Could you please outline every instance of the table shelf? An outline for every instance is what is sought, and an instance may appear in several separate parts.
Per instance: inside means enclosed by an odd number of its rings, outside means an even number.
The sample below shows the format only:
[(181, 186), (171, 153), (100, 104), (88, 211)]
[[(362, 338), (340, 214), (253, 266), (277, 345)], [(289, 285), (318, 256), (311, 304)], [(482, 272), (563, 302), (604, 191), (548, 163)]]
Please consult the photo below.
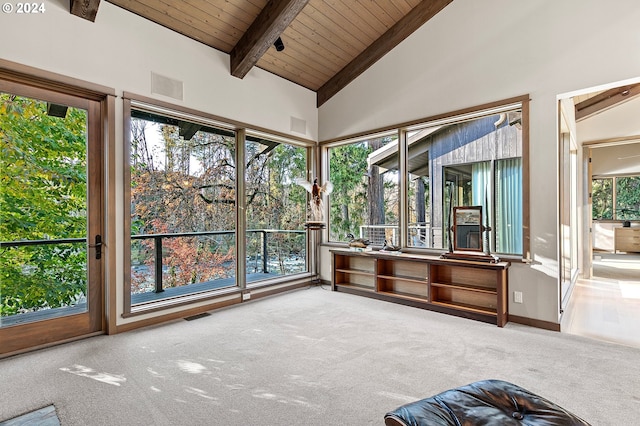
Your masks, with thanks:
[(502, 328), (508, 321), (508, 274), (509, 262), (490, 263), (456, 259), (443, 259), (439, 257), (426, 255), (403, 254), (391, 256), (378, 252), (361, 253), (343, 250), (331, 250), (333, 270), (332, 279), (332, 290), (343, 291), (433, 310), (496, 324)]

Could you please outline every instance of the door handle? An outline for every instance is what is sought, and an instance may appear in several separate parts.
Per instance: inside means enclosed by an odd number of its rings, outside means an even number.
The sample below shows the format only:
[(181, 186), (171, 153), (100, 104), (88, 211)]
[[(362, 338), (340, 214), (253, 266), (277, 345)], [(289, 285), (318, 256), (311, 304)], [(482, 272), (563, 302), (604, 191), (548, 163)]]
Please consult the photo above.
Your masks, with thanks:
[(89, 247), (95, 248), (96, 249), (95, 254), (95, 258), (96, 260), (100, 260), (102, 256), (102, 239), (101, 235), (96, 235), (95, 238), (95, 244), (89, 244)]

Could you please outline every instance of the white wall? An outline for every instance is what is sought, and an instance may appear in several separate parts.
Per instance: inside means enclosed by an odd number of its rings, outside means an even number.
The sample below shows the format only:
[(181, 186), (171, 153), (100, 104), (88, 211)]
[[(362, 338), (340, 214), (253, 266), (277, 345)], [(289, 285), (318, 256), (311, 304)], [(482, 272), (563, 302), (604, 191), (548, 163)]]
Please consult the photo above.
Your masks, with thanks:
[[(591, 152), (592, 156), (592, 174), (595, 176), (607, 176), (635, 174), (640, 173), (640, 142), (634, 142), (620, 145), (603, 147), (593, 148)], [(637, 115), (640, 109), (636, 111)]]
[(621, 139), (640, 136), (640, 120), (638, 120), (638, 116), (640, 109), (640, 96), (629, 101), (617, 105), (613, 108), (608, 109), (577, 123), (577, 129), (578, 139), (581, 144), (588, 143), (593, 143), (599, 141), (608, 141), (614, 139)]
[[(525, 94), (530, 94), (531, 235), (532, 263), (513, 265), (510, 271), (510, 292), (523, 291), (524, 304), (510, 303), (510, 314), (557, 323), (559, 319), (557, 177), (558, 129), (557, 95), (606, 83), (640, 77), (640, 32), (637, 28), (640, 17), (640, 4), (635, 0), (537, 0), (531, 1), (495, 0), (455, 0), (440, 13), (319, 109), (319, 138), (324, 140)], [(326, 265), (322, 271), (324, 279), (330, 279)]]
[[(231, 76), (229, 70), (229, 56), (139, 17), (102, 0), (94, 23), (70, 14), (69, 1), (61, 0), (44, 1), (46, 10), (43, 14), (25, 15), (0, 13), (0, 30), (2, 34), (0, 45), (0, 58), (112, 88), (119, 97), (125, 91), (187, 107), (210, 114), (311, 140), (317, 140), (317, 113), (315, 93), (254, 67), (243, 80)], [(123, 151), (122, 100), (116, 99), (116, 236), (124, 235), (123, 226)], [(184, 82), (184, 102), (151, 93), (151, 72)], [(116, 252), (118, 256), (115, 275), (117, 290), (117, 325), (145, 318), (144, 316), (126, 320), (121, 319), (124, 269), (122, 256), (123, 241), (118, 237)], [(306, 121), (307, 134), (291, 132), (291, 116)]]

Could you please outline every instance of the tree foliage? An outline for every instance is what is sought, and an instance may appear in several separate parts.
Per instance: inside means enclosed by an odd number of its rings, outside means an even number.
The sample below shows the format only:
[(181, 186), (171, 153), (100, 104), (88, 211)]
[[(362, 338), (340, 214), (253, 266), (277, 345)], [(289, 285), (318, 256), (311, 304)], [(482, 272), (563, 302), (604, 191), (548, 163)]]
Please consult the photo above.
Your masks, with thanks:
[[(207, 231), (232, 230), (235, 217), (235, 166), (232, 153), (234, 138), (206, 132), (198, 132), (189, 140), (179, 137), (179, 127), (165, 124), (161, 125), (141, 119), (132, 119), (131, 168), (131, 234), (177, 234)], [(181, 236), (163, 238), (163, 287), (172, 287), (229, 276), (228, 270), (222, 266), (233, 261), (235, 241), (232, 234), (227, 235)], [(143, 292), (154, 288), (155, 239), (150, 239), (132, 241), (132, 292)]]
[[(0, 99), (0, 241), (82, 238), (86, 235), (86, 166), (86, 111), (70, 107), (65, 118), (51, 117), (46, 114), (46, 102), (2, 93)], [(84, 244), (58, 244), (22, 247), (4, 247), (0, 253), (0, 291), (2, 316), (32, 310), (64, 306), (83, 298), (86, 293), (86, 248)]]
[[(221, 278), (235, 276), (233, 260), (235, 255), (236, 188), (235, 139), (224, 132), (209, 128), (199, 131), (189, 140), (181, 138), (179, 126), (133, 118), (131, 164), (132, 234), (169, 234), (201, 232), (211, 232), (216, 234), (193, 237), (166, 236), (163, 240), (163, 287), (179, 286)], [(245, 176), (247, 229), (301, 230), (305, 220), (304, 211), (306, 195), (303, 189), (293, 185), (293, 180), (304, 175), (306, 167), (306, 149), (268, 141), (252, 141), (245, 144), (246, 157)], [(297, 234), (248, 232), (246, 239), (247, 251), (250, 258), (262, 256), (262, 235), (268, 236), (268, 253), (277, 254), (280, 273), (287, 273), (284, 258), (304, 255), (304, 238)], [(132, 284), (134, 292), (143, 292), (153, 288), (154, 244), (152, 238), (132, 243)], [(248, 262), (249, 272), (261, 270), (262, 264), (262, 261)]]
[(616, 178), (616, 218), (620, 220), (640, 220), (640, 176), (635, 176), (633, 177), (622, 177)]
[[(597, 178), (592, 180), (592, 217), (595, 219), (640, 220), (640, 176), (629, 176), (627, 177)], [(615, 206), (614, 203), (614, 182), (615, 184)]]
[[(398, 182), (397, 165), (383, 170), (379, 165), (369, 164), (368, 159), (370, 154), (394, 141), (396, 137), (383, 137), (375, 139), (366, 140), (329, 149), (329, 180), (334, 184), (334, 190), (331, 195), (330, 208), (330, 239), (340, 241), (344, 241), (348, 233), (358, 234), (361, 226), (366, 225), (383, 225), (391, 223), (397, 223), (398, 211)], [(384, 233), (384, 229), (379, 229), (377, 233)], [(378, 239), (386, 238), (383, 234)]]
[[(133, 118), (131, 122), (131, 235), (163, 235), (163, 281), (165, 287), (185, 285), (234, 275), (236, 203), (236, 140), (229, 132), (206, 128), (185, 141), (178, 122)], [(65, 119), (46, 115), (47, 103), (2, 93), (0, 99), (0, 237), (2, 241), (86, 238), (87, 220), (86, 204), (87, 180), (86, 138), (87, 113), (70, 107)], [(306, 191), (293, 182), (298, 178), (308, 178), (306, 149), (266, 140), (252, 139), (245, 144), (245, 188), (247, 229), (261, 231), (246, 233), (248, 260), (248, 273), (261, 269), (263, 234), (267, 239), (267, 261), (282, 274), (299, 271), (299, 266), (291, 266), (291, 259), (298, 258), (304, 267), (306, 236), (302, 233), (308, 212)], [(86, 296), (86, 242), (79, 244), (42, 245), (3, 249), (0, 254), (2, 315), (73, 304)], [(375, 187), (366, 177), (378, 172), (367, 168), (367, 157), (376, 147), (365, 141), (330, 151), (333, 161), (330, 178), (336, 187), (331, 205), (334, 230), (343, 235), (372, 220), (384, 222), (384, 217), (397, 215), (389, 203), (384, 202), (386, 209), (370, 209), (366, 191)], [(134, 292), (148, 291), (153, 284), (155, 254), (154, 238), (132, 240), (132, 286)], [(376, 193), (385, 198), (388, 189), (382, 173), (377, 173)], [(210, 232), (214, 234), (179, 237), (173, 234)]]
[(592, 179), (592, 215), (594, 219), (613, 219), (613, 199), (612, 195), (613, 181), (612, 179)]
[(330, 210), (330, 221), (331, 227), (330, 232), (332, 240), (344, 240), (347, 233), (352, 233), (365, 223), (367, 208), (366, 185), (365, 181), (367, 168), (367, 157), (372, 151), (367, 142), (361, 142), (332, 148), (329, 153), (329, 180), (334, 184), (334, 189), (331, 195)]
[[(288, 230), (302, 230), (306, 219), (306, 191), (301, 186), (294, 184), (295, 179), (304, 177), (306, 169), (306, 150), (296, 146), (265, 141), (260, 142), (247, 142), (246, 147), (246, 167), (245, 182), (247, 194), (247, 226), (249, 230), (263, 229)], [(288, 266), (287, 261), (292, 259), (305, 260), (306, 235), (284, 232), (252, 233), (247, 235), (247, 252), (252, 262), (247, 263), (247, 273), (262, 272), (261, 256), (263, 255), (262, 238), (267, 238), (267, 254), (275, 270), (282, 274), (302, 271), (305, 266)], [(297, 265), (302, 264), (298, 260)]]

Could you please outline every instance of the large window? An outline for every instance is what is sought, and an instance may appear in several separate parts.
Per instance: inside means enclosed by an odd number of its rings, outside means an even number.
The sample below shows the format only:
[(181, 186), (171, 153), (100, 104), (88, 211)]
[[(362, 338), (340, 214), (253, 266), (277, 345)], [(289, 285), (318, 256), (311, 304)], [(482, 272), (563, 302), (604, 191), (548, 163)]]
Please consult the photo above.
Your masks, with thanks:
[(235, 138), (233, 132), (134, 109), (131, 115), (131, 146), (130, 155), (131, 177), (131, 304), (136, 304), (192, 292), (235, 285), (235, 207), (235, 172), (234, 155)]
[(640, 220), (640, 176), (626, 176), (622, 177), (618, 177), (596, 178), (592, 179), (592, 218), (598, 220)]
[(522, 228), (522, 133), (521, 126), (522, 114), (519, 106), (494, 112), (480, 113), (471, 118), (455, 117), (408, 132), (407, 138), (408, 150), (409, 213), (408, 246), (444, 249), (448, 247), (448, 235), (446, 231), (450, 226), (450, 211), (457, 206), (482, 206), (484, 221), (483, 225), (491, 229), (483, 238), (484, 245), (492, 252), (511, 254), (522, 254), (523, 237)]
[(269, 279), (307, 272), (306, 191), (294, 181), (307, 175), (307, 147), (255, 135), (249, 130), (242, 130), (243, 140), (237, 140), (238, 130), (231, 125), (133, 100), (130, 110), (130, 132), (129, 165), (130, 187), (128, 198), (130, 205), (130, 290), (125, 296), (125, 309), (143, 311), (160, 300), (164, 307), (197, 297), (205, 297), (245, 288), (250, 284), (267, 285)]
[(347, 241), (350, 233), (355, 237), (369, 239), (373, 244), (382, 245), (386, 239), (390, 244), (398, 244), (399, 204), (399, 178), (397, 133), (368, 138), (335, 147), (329, 149), (329, 180), (335, 185), (330, 198), (330, 241)]
[[(491, 229), (483, 235), (484, 249), (498, 254), (524, 255), (527, 246), (523, 211), (526, 207), (525, 176), (526, 145), (523, 133), (524, 100), (493, 105), (450, 117), (403, 126), (383, 137), (362, 138), (350, 143), (333, 142), (327, 149), (329, 177), (336, 187), (330, 197), (330, 240), (343, 242), (348, 232), (360, 237), (369, 238), (374, 245), (381, 245), (385, 239), (407, 248), (444, 250), (448, 248), (449, 213), (455, 206), (482, 206), (484, 226)], [(380, 237), (374, 233), (375, 229), (381, 229)]]

